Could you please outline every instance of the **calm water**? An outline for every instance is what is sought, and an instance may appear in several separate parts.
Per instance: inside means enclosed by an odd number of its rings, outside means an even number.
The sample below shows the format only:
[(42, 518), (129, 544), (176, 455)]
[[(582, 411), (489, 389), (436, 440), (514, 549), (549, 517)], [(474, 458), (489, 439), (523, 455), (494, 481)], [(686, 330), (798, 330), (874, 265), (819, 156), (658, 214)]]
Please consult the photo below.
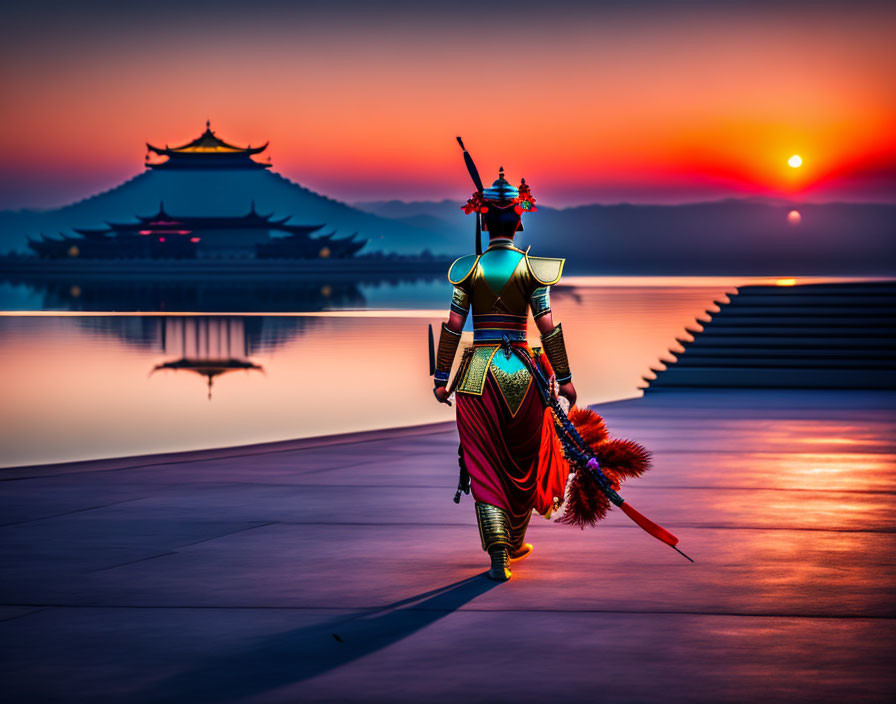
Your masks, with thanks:
[[(4, 398), (0, 415), (0, 466), (5, 466), (225, 446), (454, 419), (454, 409), (437, 404), (431, 394), (425, 328), (444, 319), (450, 288), (443, 280), (355, 285), (350, 292), (324, 289), (302, 313), (180, 314), (144, 314), (46, 310), (46, 292), (4, 284), (0, 289), (0, 353)], [(563, 322), (580, 401), (589, 403), (638, 396), (642, 379), (701, 313), (738, 285), (759, 281), (743, 279), (655, 278), (573, 278), (553, 291), (555, 318)], [(52, 308), (75, 308), (57, 294)], [(83, 295), (68, 297), (83, 306)]]

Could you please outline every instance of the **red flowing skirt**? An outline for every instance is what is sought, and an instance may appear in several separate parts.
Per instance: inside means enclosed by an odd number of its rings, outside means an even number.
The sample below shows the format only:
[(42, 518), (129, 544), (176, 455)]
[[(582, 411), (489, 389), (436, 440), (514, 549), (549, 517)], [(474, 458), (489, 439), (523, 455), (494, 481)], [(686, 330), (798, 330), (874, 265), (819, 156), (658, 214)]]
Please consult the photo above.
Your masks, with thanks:
[(514, 516), (523, 516), (534, 508), (542, 515), (550, 510), (556, 498), (562, 499), (570, 469), (562, 456), (551, 413), (545, 409), (534, 383), (530, 386), (516, 416), (511, 414), (492, 375), (488, 373), (482, 396), (463, 393), (456, 394), (457, 424), (465, 463), (471, 478), (471, 490), (475, 500), (500, 507)]

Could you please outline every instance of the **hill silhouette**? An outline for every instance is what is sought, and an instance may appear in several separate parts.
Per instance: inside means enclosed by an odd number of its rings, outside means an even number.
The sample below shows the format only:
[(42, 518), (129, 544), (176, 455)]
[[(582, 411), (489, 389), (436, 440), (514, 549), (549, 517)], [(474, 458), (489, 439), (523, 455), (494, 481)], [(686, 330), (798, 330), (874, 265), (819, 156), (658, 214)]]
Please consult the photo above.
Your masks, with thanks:
[[(852, 203), (803, 204), (751, 198), (678, 205), (597, 204), (556, 210), (538, 202), (538, 212), (524, 218), (525, 230), (517, 235), (517, 243), (524, 248), (531, 244), (538, 255), (566, 257), (569, 273), (644, 274), (739, 274), (762, 275), (772, 273), (866, 275), (885, 276), (896, 272), (896, 205)], [(472, 222), (461, 213), (458, 202), (444, 201), (422, 202), (381, 201), (354, 204), (370, 212), (435, 229), (434, 219), (440, 219), (468, 251), (473, 247)], [(802, 217), (797, 225), (788, 221), (788, 213), (795, 208)]]
[[(539, 212), (525, 218), (525, 231), (518, 235), (517, 242), (543, 256), (566, 256), (569, 274), (825, 274), (886, 276), (896, 274), (896, 205), (847, 203), (797, 204), (770, 200), (734, 199), (714, 202), (679, 205), (590, 205), (556, 210), (539, 202)], [(108, 220), (129, 222), (134, 216), (155, 213), (161, 200), (172, 215), (244, 215), (254, 202), (258, 212), (291, 217), (292, 224), (319, 224), (343, 237), (356, 232), (369, 241), (361, 253), (391, 252), (413, 254), (428, 250), (432, 253), (459, 256), (473, 249), (472, 220), (461, 213), (460, 203), (450, 200), (406, 202), (398, 200), (347, 204), (316, 193), (276, 173), (263, 170), (150, 171), (137, 176), (112, 189), (58, 209), (0, 212), (0, 251), (27, 252), (27, 237), (71, 231), (73, 227), (100, 227)], [(786, 217), (791, 209), (800, 210), (801, 221), (794, 226)]]

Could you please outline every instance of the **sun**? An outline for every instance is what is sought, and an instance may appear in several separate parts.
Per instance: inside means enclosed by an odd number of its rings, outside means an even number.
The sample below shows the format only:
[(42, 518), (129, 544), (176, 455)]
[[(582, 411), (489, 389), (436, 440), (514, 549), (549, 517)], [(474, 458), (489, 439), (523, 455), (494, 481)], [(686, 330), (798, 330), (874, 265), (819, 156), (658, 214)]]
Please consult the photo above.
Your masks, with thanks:
[(788, 159), (787, 164), (792, 168), (797, 168), (801, 167), (802, 163), (802, 158), (798, 155), (795, 154)]

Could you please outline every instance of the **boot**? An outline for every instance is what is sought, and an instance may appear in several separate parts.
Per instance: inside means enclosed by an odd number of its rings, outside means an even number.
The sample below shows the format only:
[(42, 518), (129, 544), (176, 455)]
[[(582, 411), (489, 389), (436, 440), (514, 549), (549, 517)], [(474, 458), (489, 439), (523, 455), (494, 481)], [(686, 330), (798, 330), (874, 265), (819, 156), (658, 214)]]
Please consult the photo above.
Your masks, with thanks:
[(487, 575), (490, 579), (497, 581), (506, 581), (510, 579), (512, 575), (509, 562), (509, 554), (507, 548), (497, 548), (489, 552), (491, 561), (491, 565)]
[(522, 517), (511, 517), (510, 521), (511, 525), (511, 542), (509, 550), (509, 556), (510, 560), (518, 560), (527, 556), (532, 552), (533, 548), (531, 543), (524, 542), (525, 535), (531, 518), (531, 510)]
[(511, 578), (511, 572), (509, 566), (509, 552), (511, 536), (510, 531), (510, 520), (508, 514), (501, 508), (478, 501), (475, 506), (483, 549), (490, 554), (491, 564), (487, 577), (497, 581), (506, 581)]

